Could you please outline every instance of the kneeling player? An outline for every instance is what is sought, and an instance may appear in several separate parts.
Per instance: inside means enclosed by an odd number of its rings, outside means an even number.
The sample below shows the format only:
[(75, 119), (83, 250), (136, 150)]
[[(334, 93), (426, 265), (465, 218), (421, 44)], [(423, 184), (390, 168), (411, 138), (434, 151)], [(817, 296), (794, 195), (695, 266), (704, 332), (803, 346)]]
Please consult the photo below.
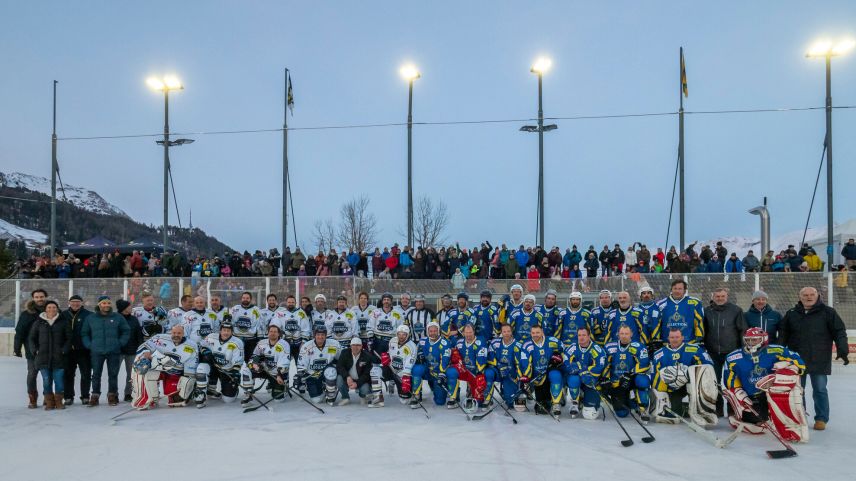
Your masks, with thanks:
[(743, 348), (732, 352), (727, 356), (724, 377), (726, 389), (724, 393), (734, 412), (729, 418), (729, 422), (732, 426), (753, 434), (763, 434), (763, 423), (771, 419), (777, 431), (787, 440), (807, 442), (809, 437), (808, 426), (802, 401), (803, 391), (799, 381), (805, 366), (799, 355), (780, 345), (768, 345), (768, 334), (760, 328), (752, 327), (745, 332), (743, 338)]
[(569, 413), (573, 419), (580, 415), (579, 403), (582, 396), (582, 418), (589, 420), (597, 419), (600, 406), (600, 395), (597, 390), (597, 385), (606, 365), (606, 353), (600, 345), (593, 342), (590, 331), (588, 327), (581, 327), (577, 330), (576, 341), (564, 349), (565, 370), (567, 374), (566, 382), (571, 400), (570, 404)]
[(484, 396), (487, 385), (484, 372), (487, 364), (487, 348), (484, 342), (475, 336), (475, 330), (473, 324), (467, 324), (462, 328), (463, 337), (458, 340), (456, 347), (451, 353), (450, 364), (448, 371), (448, 390), (451, 396), (447, 403), (447, 408), (452, 409), (458, 407), (459, 398), (460, 380), (468, 383), (468, 398), (465, 406), (472, 410), (484, 406)]
[(554, 337), (545, 337), (541, 324), (533, 324), (530, 329), (530, 340), (523, 344), (523, 350), (526, 354), (523, 369), (525, 376), (520, 380), (523, 388), (527, 390), (534, 386), (535, 409), (536, 414), (547, 414), (548, 405), (553, 415), (558, 416), (561, 412), (561, 404), (564, 391), (563, 372), (563, 351), (561, 341)]
[(416, 357), (416, 347), (414, 343), (408, 340), (411, 331), (407, 325), (399, 325), (396, 330), (396, 337), (389, 342), (388, 351), (380, 355), (381, 367), (373, 367), (371, 371), (373, 398), (368, 407), (384, 407), (384, 399), (382, 389), (382, 382), (393, 382), (398, 390), (400, 401), (404, 403), (411, 398), (411, 391), (412, 371)]
[(159, 382), (163, 380), (163, 389), (168, 398), (169, 407), (185, 406), (193, 397), (196, 386), (195, 379), (196, 371), (199, 361), (197, 345), (185, 337), (184, 329), (180, 324), (172, 327), (169, 334), (157, 334), (151, 337), (138, 348), (134, 364), (134, 374), (132, 378), (133, 392), (133, 407), (143, 410), (156, 406), (159, 398)]
[[(197, 402), (204, 406), (207, 397), (222, 398), (227, 403), (235, 401), (238, 395), (238, 388), (240, 381), (240, 371), (244, 363), (244, 345), (242, 341), (233, 335), (233, 328), (230, 320), (227, 318), (221, 323), (219, 332), (210, 334), (205, 338), (200, 347), (200, 364), (197, 370), (196, 382), (201, 394)], [(216, 381), (220, 381), (221, 391), (216, 391)]]
[(241, 367), (241, 383), (244, 393), (244, 397), (241, 402), (242, 405), (248, 404), (253, 398), (253, 392), (255, 392), (254, 379), (268, 380), (273, 399), (280, 401), (284, 399), (284, 394), (288, 384), (288, 375), (291, 359), (289, 346), (281, 337), (281, 331), (277, 325), (271, 324), (267, 331), (267, 339), (260, 341), (256, 346), (248, 364)]
[(446, 372), (449, 366), (451, 354), (451, 346), (448, 340), (440, 336), (440, 323), (431, 320), (426, 327), (427, 336), (421, 339), (417, 347), (416, 363), (412, 372), (412, 379), (413, 395), (411, 399), (410, 407), (416, 409), (421, 402), (422, 385), (423, 381), (428, 383), (433, 394), (433, 399), (436, 405), (441, 406), (447, 403), (447, 392), (443, 387), (447, 381)]
[[(668, 337), (668, 345), (658, 350), (654, 356), (654, 378), (653, 382), (656, 403), (653, 413), (656, 421), (675, 424), (681, 421), (675, 417), (675, 414), (682, 416), (688, 414), (692, 421), (701, 426), (711, 426), (716, 424), (717, 420), (715, 409), (718, 391), (712, 360), (703, 347), (694, 343), (685, 343), (682, 331), (678, 328), (671, 328)], [(682, 398), (688, 396), (688, 405), (686, 411), (683, 409)]]
[(523, 376), (527, 363), (525, 362), (528, 357), (523, 349), (522, 343), (514, 339), (512, 327), (508, 324), (502, 324), (500, 330), (501, 337), (491, 341), (488, 353), (488, 367), (485, 372), (486, 384), (485, 405), (489, 404), (492, 398), (494, 382), (499, 382), (501, 396), (508, 408), (512, 408), (513, 404), (519, 393), (519, 379)]
[(294, 381), (294, 386), (301, 394), (307, 391), (314, 402), (320, 402), (323, 398), (327, 404), (333, 405), (337, 395), (337, 373), (335, 365), (339, 354), (339, 342), (327, 338), (327, 331), (325, 326), (319, 324), (314, 331), (314, 339), (307, 341), (301, 346), (300, 353), (297, 363), (297, 371)]
[[(607, 368), (605, 375), (608, 384), (602, 385), (618, 417), (626, 417), (634, 404), (643, 420), (647, 421), (649, 417), (647, 412), (649, 401), (648, 390), (650, 386), (650, 380), (648, 373), (650, 362), (647, 351), (643, 343), (632, 341), (633, 333), (630, 327), (623, 325), (617, 331), (618, 341), (609, 343), (604, 347), (607, 357)], [(630, 395), (632, 391), (636, 402), (631, 402)]]

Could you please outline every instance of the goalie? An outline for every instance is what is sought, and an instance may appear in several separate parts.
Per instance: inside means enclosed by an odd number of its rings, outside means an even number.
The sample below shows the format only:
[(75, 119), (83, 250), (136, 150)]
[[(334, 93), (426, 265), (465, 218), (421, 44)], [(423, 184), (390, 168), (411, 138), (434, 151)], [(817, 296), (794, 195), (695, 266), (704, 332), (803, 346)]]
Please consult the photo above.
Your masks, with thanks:
[[(703, 347), (692, 342), (685, 342), (682, 330), (673, 327), (668, 334), (668, 344), (654, 354), (654, 377), (653, 381), (655, 402), (653, 411), (654, 419), (658, 422), (676, 424), (681, 421), (675, 416), (689, 416), (694, 423), (704, 427), (716, 425), (717, 417), (715, 413), (717, 396), (719, 391), (713, 366), (713, 361)], [(683, 406), (683, 397), (688, 397), (687, 407)]]
[(156, 406), (160, 396), (159, 382), (163, 381), (163, 392), (168, 396), (168, 405), (172, 407), (185, 406), (193, 397), (196, 386), (195, 377), (199, 361), (197, 344), (186, 338), (183, 326), (177, 325), (172, 327), (169, 334), (156, 334), (146, 341), (138, 348), (134, 362), (134, 373), (132, 377), (133, 395), (133, 406), (141, 411)]
[(768, 344), (768, 334), (760, 328), (752, 327), (745, 332), (743, 338), (743, 348), (734, 351), (727, 356), (723, 379), (726, 388), (723, 392), (734, 413), (727, 419), (733, 427), (752, 434), (762, 434), (766, 421), (772, 421), (774, 427), (783, 438), (789, 441), (807, 442), (809, 437), (808, 426), (803, 405), (803, 389), (798, 381), (806, 366), (799, 355), (782, 346)]

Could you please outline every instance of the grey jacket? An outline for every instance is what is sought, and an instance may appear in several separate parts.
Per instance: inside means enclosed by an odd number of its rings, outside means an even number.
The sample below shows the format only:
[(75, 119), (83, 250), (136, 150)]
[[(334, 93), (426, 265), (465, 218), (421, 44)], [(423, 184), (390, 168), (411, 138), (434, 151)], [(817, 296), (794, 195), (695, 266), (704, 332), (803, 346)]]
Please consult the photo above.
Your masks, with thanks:
[(742, 344), (742, 336), (748, 327), (742, 309), (734, 304), (728, 302), (722, 306), (712, 303), (704, 309), (704, 337), (705, 349), (710, 353), (723, 355), (740, 348)]

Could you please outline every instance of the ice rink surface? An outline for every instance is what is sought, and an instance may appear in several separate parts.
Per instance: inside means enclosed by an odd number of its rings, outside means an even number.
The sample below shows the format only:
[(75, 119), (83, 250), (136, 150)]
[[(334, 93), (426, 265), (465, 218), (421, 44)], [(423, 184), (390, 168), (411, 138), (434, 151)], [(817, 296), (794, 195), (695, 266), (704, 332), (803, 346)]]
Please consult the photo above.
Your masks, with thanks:
[[(61, 412), (26, 409), (25, 361), (17, 358), (0, 358), (0, 452), (2, 456), (2, 480), (39, 480), (263, 480), (267, 479), (344, 480), (571, 480), (581, 479), (645, 481), (713, 479), (734, 480), (853, 480), (853, 468), (856, 397), (856, 367), (836, 365), (829, 383), (831, 398), (831, 422), (825, 432), (812, 431), (810, 443), (795, 445), (799, 457), (780, 460), (768, 459), (764, 450), (782, 448), (772, 436), (742, 435), (726, 449), (718, 450), (683, 425), (649, 424), (657, 441), (643, 445), (641, 428), (628, 418), (624, 423), (636, 443), (626, 449), (618, 443), (624, 436), (610, 415), (606, 421), (570, 420), (565, 412), (560, 422), (530, 413), (518, 413), (518, 426), (498, 409), (482, 421), (468, 421), (460, 411), (434, 406), (429, 395), (426, 404), (430, 419), (420, 410), (411, 410), (389, 395), (384, 408), (371, 410), (354, 401), (348, 406), (327, 408), (323, 415), (296, 398), (270, 404), (272, 411), (260, 410), (244, 414), (237, 403), (226, 405), (214, 399), (201, 411), (192, 407), (133, 412), (113, 426), (109, 419), (129, 407), (127, 403), (108, 408), (104, 394), (98, 408), (85, 408), (78, 403)], [(721, 438), (731, 432), (723, 419), (714, 431)]]

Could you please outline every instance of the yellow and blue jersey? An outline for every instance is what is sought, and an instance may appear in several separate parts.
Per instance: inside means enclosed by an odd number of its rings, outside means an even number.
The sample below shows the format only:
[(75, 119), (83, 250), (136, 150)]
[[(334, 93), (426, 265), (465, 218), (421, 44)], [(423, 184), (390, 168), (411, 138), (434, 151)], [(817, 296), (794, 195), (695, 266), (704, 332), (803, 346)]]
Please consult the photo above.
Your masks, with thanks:
[(542, 326), (544, 331), (544, 335), (559, 338), (561, 339), (562, 331), (563, 309), (558, 306), (548, 307), (541, 305), (536, 308), (542, 313)]
[(527, 365), (528, 356), (523, 349), (523, 344), (514, 339), (510, 344), (505, 344), (501, 337), (491, 341), (488, 352), (488, 364), (494, 368), (498, 373), (500, 379), (509, 379), (515, 381), (525, 374), (525, 370)]
[(606, 367), (606, 353), (602, 347), (594, 342), (592, 342), (586, 347), (582, 347), (576, 342), (569, 345), (564, 348), (564, 366), (567, 373), (574, 375), (582, 375), (587, 374), (596, 379), (602, 375)]
[(476, 336), (472, 343), (467, 343), (465, 339), (461, 337), (456, 344), (456, 348), (461, 358), (461, 361), (466, 369), (474, 375), (481, 374), (487, 366), (488, 360), (488, 350), (487, 343)]
[(619, 342), (612, 342), (606, 345), (604, 349), (607, 357), (606, 363), (607, 367), (605, 375), (609, 380), (616, 383), (624, 374), (639, 375), (648, 375), (650, 364), (650, 359), (646, 348), (643, 344), (633, 341), (626, 345), (623, 345)]
[(590, 311), (590, 317), (589, 321), (591, 330), (592, 339), (598, 344), (604, 346), (607, 333), (607, 326), (608, 316), (613, 311), (611, 307), (603, 307), (599, 305)]
[[(531, 339), (523, 344), (523, 350), (526, 354), (523, 371), (527, 376), (536, 379), (546, 373), (550, 364), (551, 359), (554, 354), (563, 355), (563, 344), (555, 337), (551, 336), (543, 338), (540, 344), (536, 343)], [(536, 382), (539, 386), (542, 383)]]
[(417, 349), (417, 359), (424, 358), (424, 363), (428, 368), (428, 372), (435, 376), (441, 373), (445, 373), (449, 365), (451, 354), (451, 345), (448, 340), (441, 337), (432, 342), (428, 337), (424, 337), (419, 342)]
[(774, 372), (774, 364), (783, 361), (793, 363), (801, 374), (805, 369), (805, 364), (798, 353), (791, 351), (786, 347), (779, 345), (769, 345), (760, 349), (754, 356), (742, 349), (735, 350), (726, 357), (724, 379), (725, 386), (730, 389), (742, 388), (750, 397), (760, 391), (756, 386), (757, 381)]
[(588, 310), (581, 308), (575, 311), (569, 307), (563, 310), (561, 323), (562, 327), (560, 336), (558, 336), (565, 346), (577, 342), (577, 333), (580, 328), (586, 327), (591, 331), (590, 319), (591, 314)]
[(515, 339), (525, 343), (531, 338), (530, 330), (533, 325), (542, 325), (543, 317), (537, 308), (527, 313), (522, 309), (520, 310), (514, 311), (509, 320)]
[(471, 314), (471, 321), (475, 328), (476, 335), (486, 341), (489, 341), (499, 335), (499, 309), (496, 304), (490, 304), (486, 307), (480, 305), (470, 308)]
[(676, 328), (681, 330), (686, 342), (701, 342), (704, 338), (704, 327), (703, 323), (704, 311), (701, 300), (693, 297), (685, 296), (678, 301), (668, 297), (656, 303), (660, 312), (658, 322), (653, 332), (652, 339), (661, 339), (665, 344), (668, 340), (668, 336), (671, 329)]
[(643, 323), (643, 312), (634, 306), (626, 310), (619, 308), (612, 310), (607, 316), (605, 334), (604, 338), (605, 344), (618, 340), (618, 332), (621, 327), (625, 326), (629, 327), (632, 333), (631, 341), (633, 341), (647, 344), (648, 342)]
[(668, 388), (660, 377), (660, 372), (663, 368), (680, 364), (688, 366), (706, 364), (713, 365), (713, 361), (703, 347), (697, 344), (684, 342), (678, 347), (673, 349), (667, 345), (660, 349), (653, 356), (654, 372), (653, 387), (659, 391), (667, 392)]

